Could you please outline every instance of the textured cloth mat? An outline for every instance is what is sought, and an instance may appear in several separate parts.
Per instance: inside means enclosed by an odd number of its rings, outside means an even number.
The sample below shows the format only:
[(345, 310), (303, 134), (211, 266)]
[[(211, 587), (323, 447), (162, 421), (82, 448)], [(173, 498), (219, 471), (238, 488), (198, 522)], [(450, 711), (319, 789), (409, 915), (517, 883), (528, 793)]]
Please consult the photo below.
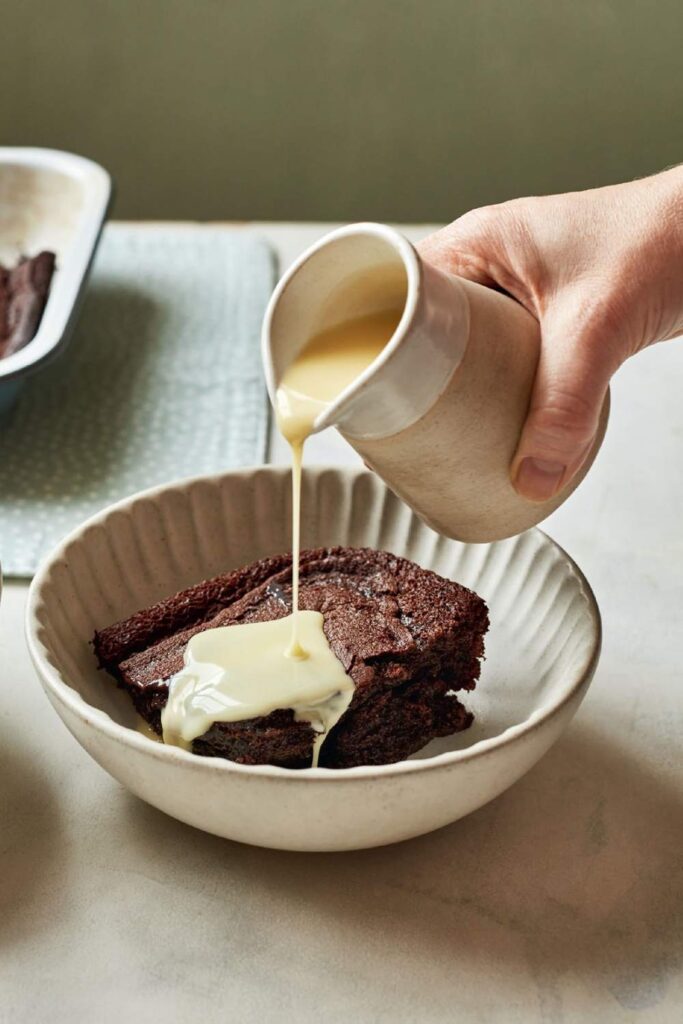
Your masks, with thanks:
[(267, 399), (261, 372), (259, 338), (262, 315), (274, 281), (274, 262), (268, 244), (243, 230), (195, 227), (111, 225), (106, 228), (74, 336), (62, 356), (28, 380), (10, 416), (0, 423), (0, 563), (7, 576), (31, 576), (44, 555), (73, 528), (105, 506), (136, 491), (190, 475), (215, 472), (264, 460), (268, 425)]

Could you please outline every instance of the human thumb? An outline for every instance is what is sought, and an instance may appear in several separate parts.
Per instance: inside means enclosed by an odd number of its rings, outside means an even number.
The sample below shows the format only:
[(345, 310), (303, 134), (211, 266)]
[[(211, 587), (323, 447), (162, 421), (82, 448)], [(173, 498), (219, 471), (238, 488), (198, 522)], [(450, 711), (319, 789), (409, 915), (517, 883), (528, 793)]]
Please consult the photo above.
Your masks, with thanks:
[(520, 494), (531, 501), (542, 502), (550, 499), (567, 485), (590, 453), (600, 422), (600, 416), (611, 376), (615, 369), (609, 358), (609, 346), (603, 346), (590, 330), (574, 337), (558, 330), (558, 325), (542, 329), (542, 348), (528, 413), (511, 469), (513, 484)]

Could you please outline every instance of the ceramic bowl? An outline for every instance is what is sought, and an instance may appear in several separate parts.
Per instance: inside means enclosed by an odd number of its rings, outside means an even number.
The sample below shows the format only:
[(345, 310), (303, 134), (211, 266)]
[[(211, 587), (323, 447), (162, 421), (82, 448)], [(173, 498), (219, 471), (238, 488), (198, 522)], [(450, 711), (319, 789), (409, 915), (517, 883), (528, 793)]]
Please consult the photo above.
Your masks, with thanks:
[(318, 467), (304, 471), (302, 530), (305, 546), (340, 544), (388, 549), (477, 590), (489, 603), (491, 624), (481, 679), (476, 691), (464, 698), (477, 717), (471, 730), (431, 744), (410, 760), (381, 767), (292, 770), (268, 766), (243, 766), (226, 760), (200, 757), (143, 736), (128, 699), (96, 665), (91, 644), (93, 632), (190, 584), (290, 547), (290, 482), (287, 468), (264, 467), (191, 480), (145, 492), (112, 506), (76, 530), (42, 565), (31, 586), (27, 612), (27, 637), (32, 658), (49, 700), (70, 731), (94, 759), (133, 793), (179, 820), (223, 837), (263, 846), (295, 850), (344, 850), (382, 845), (426, 833), (466, 815), (502, 792), (529, 770), (559, 736), (579, 706), (593, 675), (600, 649), (600, 617), (592, 591), (574, 562), (538, 529), (495, 544), (470, 545), (448, 540), (429, 529), (369, 472)]
[(36, 335), (24, 348), (0, 361), (0, 415), (13, 404), (24, 378), (56, 355), (68, 340), (111, 197), (111, 179), (103, 168), (91, 161), (73, 154), (42, 148), (0, 147), (0, 263), (13, 264), (23, 255), (33, 256), (43, 249), (55, 251), (57, 259), (47, 303)]

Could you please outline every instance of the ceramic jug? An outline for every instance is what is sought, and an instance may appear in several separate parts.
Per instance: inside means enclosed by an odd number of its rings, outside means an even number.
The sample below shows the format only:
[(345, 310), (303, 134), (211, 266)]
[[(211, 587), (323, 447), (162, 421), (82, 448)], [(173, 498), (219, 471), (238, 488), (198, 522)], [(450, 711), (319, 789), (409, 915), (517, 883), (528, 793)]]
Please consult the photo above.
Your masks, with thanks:
[(262, 336), (264, 367), (271, 402), (285, 369), (313, 334), (352, 318), (399, 307), (403, 312), (398, 327), (379, 356), (315, 421), (314, 433), (334, 425), (373, 470), (436, 531), (462, 541), (481, 542), (512, 536), (542, 521), (571, 494), (591, 465), (605, 432), (608, 405), (606, 401), (596, 442), (581, 470), (558, 495), (543, 503), (529, 502), (513, 488), (509, 468), (525, 421), (540, 350), (539, 323), (516, 301), (495, 291), (444, 272), (424, 262), (409, 241), (397, 231), (382, 224), (364, 223), (337, 229), (306, 250), (278, 283), (265, 314)]

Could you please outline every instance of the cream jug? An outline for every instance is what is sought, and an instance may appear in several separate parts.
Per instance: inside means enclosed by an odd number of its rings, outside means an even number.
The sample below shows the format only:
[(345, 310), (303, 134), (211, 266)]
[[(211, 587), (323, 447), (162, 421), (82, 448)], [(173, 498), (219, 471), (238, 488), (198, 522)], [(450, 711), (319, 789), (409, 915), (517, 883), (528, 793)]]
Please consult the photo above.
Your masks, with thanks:
[(544, 519), (568, 497), (590, 466), (604, 435), (608, 406), (606, 402), (596, 443), (580, 472), (559, 495), (544, 503), (531, 503), (516, 492), (510, 478), (510, 466), (526, 415), (540, 350), (539, 324), (521, 305), (505, 295), (448, 274), (425, 263), (405, 237), (385, 224), (361, 223), (333, 231), (305, 252), (277, 284), (263, 322), (263, 357), (269, 395), (274, 404), (281, 378), (310, 339), (347, 321), (396, 309), (402, 310), (396, 329), (378, 356), (318, 414), (313, 423), (312, 433), (334, 425), (373, 470), (435, 530), (452, 538), (472, 542), (492, 541), (519, 533)]

